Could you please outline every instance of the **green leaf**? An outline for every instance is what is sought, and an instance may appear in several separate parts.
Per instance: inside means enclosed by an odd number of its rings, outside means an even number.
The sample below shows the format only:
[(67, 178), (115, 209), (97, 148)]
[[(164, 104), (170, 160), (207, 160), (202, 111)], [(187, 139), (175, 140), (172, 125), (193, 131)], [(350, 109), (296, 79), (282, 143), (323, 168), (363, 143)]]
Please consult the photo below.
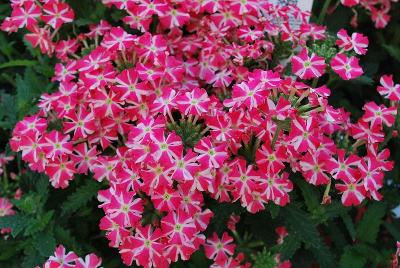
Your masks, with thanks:
[(306, 246), (309, 247), (319, 264), (323, 267), (336, 267), (336, 263), (332, 254), (324, 243), (319, 234), (314, 223), (312, 221), (309, 215), (304, 211), (292, 204), (284, 208), (283, 217), (289, 229), (289, 233), (293, 233), (298, 236), (301, 241), (303, 241)]
[(380, 226), (383, 222), (382, 219), (386, 212), (386, 204), (382, 202), (374, 202), (369, 206), (362, 219), (359, 223), (356, 230), (356, 237), (360, 240), (364, 242), (373, 243), (376, 241), (378, 233)]
[(70, 250), (74, 251), (75, 253), (80, 254), (82, 250), (79, 244), (76, 239), (72, 234), (70, 230), (61, 226), (55, 226), (54, 231), (54, 235), (56, 239), (57, 243), (63, 244), (64, 246)]
[(14, 214), (16, 215), (0, 217), (0, 229), (3, 228), (12, 228), (12, 232), (11, 233), (13, 237), (15, 237), (27, 226), (31, 223), (31, 219), (27, 217), (24, 215), (18, 214)]
[(358, 84), (362, 85), (371, 86), (374, 84), (374, 80), (370, 77), (364, 75), (362, 76), (361, 76), (355, 79), (350, 81), (351, 83)]
[(17, 92), (16, 97), (16, 105), (19, 112), (20, 118), (24, 114), (28, 113), (32, 106), (33, 105), (32, 101), (34, 97), (33, 92), (31, 89), (29, 84), (18, 74), (16, 76), (16, 88)]
[(312, 213), (321, 207), (319, 203), (319, 199), (320, 194), (317, 188), (312, 186), (308, 183), (307, 183), (302, 179), (297, 179), (296, 181), (296, 185), (300, 188), (305, 201), (305, 203), (309, 212)]
[(266, 205), (266, 210), (270, 212), (271, 218), (273, 219), (277, 218), (278, 214), (279, 216), (280, 209), (281, 207), (271, 202)]
[(301, 241), (299, 237), (294, 233), (289, 233), (287, 237), (285, 237), (282, 244), (276, 246), (276, 251), (280, 254), (282, 259), (285, 260), (290, 259), (301, 246)]
[(353, 241), (354, 241), (356, 236), (356, 232), (352, 218), (347, 214), (343, 214), (341, 218), (342, 218), (343, 222), (345, 225)]
[(343, 215), (350, 210), (350, 208), (343, 206), (343, 205), (340, 201), (334, 200), (333, 200), (331, 204), (324, 206), (325, 210), (325, 214), (324, 216), (328, 219), (329, 219), (335, 218), (341, 215)]
[(397, 47), (391, 45), (385, 44), (382, 45), (384, 48), (390, 55), (391, 56), (395, 59), (400, 62), (400, 49)]
[(25, 253), (25, 257), (23, 259), (21, 266), (23, 268), (30, 268), (38, 266), (36, 265), (41, 265), (44, 261), (45, 258), (39, 254), (37, 249), (31, 246), (32, 247), (27, 248), (24, 253)]
[(32, 220), (25, 230), (24, 234), (28, 236), (44, 230), (45, 228), (50, 222), (54, 214), (54, 210), (50, 210), (43, 215), (39, 215), (37, 219)]
[(33, 193), (29, 193), (25, 195), (19, 200), (13, 200), (13, 204), (21, 211), (25, 214), (33, 214), (37, 212), (38, 210), (42, 205), (40, 201), (40, 196), (37, 194)]
[(86, 184), (78, 188), (75, 192), (68, 196), (67, 200), (62, 204), (62, 215), (64, 215), (71, 214), (75, 212), (79, 209), (85, 206), (90, 200), (96, 196), (98, 191), (100, 188), (100, 183), (96, 182), (93, 180), (87, 180)]
[(0, 261), (8, 260), (14, 257), (20, 250), (20, 246), (19, 242), (15, 241), (0, 240), (0, 249), (2, 249), (0, 252)]
[(17, 113), (15, 109), (15, 100), (14, 96), (11, 95), (6, 93), (2, 93), (0, 96), (0, 120), (3, 120), (0, 127), (6, 129), (11, 129), (17, 121)]
[(384, 222), (384, 225), (385, 227), (394, 238), (398, 241), (400, 241), (400, 230), (397, 228), (396, 227), (393, 223)]
[(339, 268), (350, 268), (348, 267), (355, 268), (361, 268), (365, 267), (367, 260), (366, 258), (362, 256), (350, 247), (344, 248), (344, 252), (340, 259), (339, 266)]
[(51, 255), (53, 253), (56, 246), (56, 241), (54, 237), (49, 233), (39, 233), (36, 237), (35, 241), (36, 243), (36, 247), (41, 255), (45, 257), (47, 257)]
[(0, 64), (0, 69), (12, 67), (29, 66), (33, 66), (39, 63), (37, 61), (27, 60), (12, 60), (14, 61), (5, 62), (7, 63)]
[(376, 267), (380, 265), (378, 264), (386, 264), (384, 263), (388, 261), (381, 257), (382, 256), (379, 251), (375, 249), (375, 246), (370, 246), (366, 244), (362, 243), (360, 243), (353, 246), (354, 251), (358, 253), (359, 255), (364, 257), (372, 263), (371, 267)]
[(43, 203), (44, 203), (47, 201), (49, 189), (48, 188), (49, 184), (49, 180), (48, 179), (44, 174), (39, 174), (41, 175), (35, 176), (35, 185), (36, 191), (40, 196)]
[(211, 209), (214, 213), (214, 217), (211, 220), (211, 224), (214, 226), (215, 230), (218, 234), (222, 234), (223, 232), (226, 228), (226, 224), (229, 218), (233, 213), (237, 215), (239, 215), (243, 212), (243, 208), (237, 202), (232, 204), (230, 203), (219, 203), (215, 205), (216, 206)]
[(276, 267), (277, 263), (275, 259), (275, 255), (271, 253), (272, 252), (266, 250), (266, 248), (263, 248), (263, 250), (252, 256), (254, 263), (252, 267), (255, 268), (272, 268)]

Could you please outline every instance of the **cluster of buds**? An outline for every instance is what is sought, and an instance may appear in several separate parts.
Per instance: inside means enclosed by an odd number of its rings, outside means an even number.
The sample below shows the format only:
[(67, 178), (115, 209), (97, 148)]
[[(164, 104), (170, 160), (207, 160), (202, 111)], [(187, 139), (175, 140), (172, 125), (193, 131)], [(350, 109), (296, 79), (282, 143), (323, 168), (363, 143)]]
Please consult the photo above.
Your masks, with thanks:
[[(113, 27), (106, 20), (90, 27), (90, 32), (66, 40), (52, 41), (59, 27), (73, 19), (73, 13), (66, 3), (54, 0), (39, 2), (13, 0), (13, 14), (3, 22), (2, 29), (11, 32), (22, 26), (34, 32), (26, 35), (27, 40), (47, 54), (54, 54), (60, 61), (55, 67), (54, 82), (59, 83), (57, 93), (43, 94), (39, 102), (39, 112), (23, 119), (14, 128), (10, 142), (12, 150), (20, 152), (32, 171), (47, 173), (54, 188), (66, 188), (76, 174), (92, 174), (95, 180), (108, 182), (109, 188), (99, 191), (98, 199), (105, 214), (100, 223), (100, 229), (105, 231), (111, 247), (118, 248), (125, 264), (130, 265), (134, 262), (145, 267), (166, 267), (179, 259), (186, 260), (203, 245), (214, 267), (241, 267), (242, 258), (233, 258), (234, 250), (228, 237), (206, 239), (203, 233), (213, 215), (205, 200), (206, 196), (221, 202), (238, 202), (252, 214), (262, 210), (270, 201), (282, 207), (290, 202), (289, 194), (293, 188), (291, 177), (296, 172), (312, 185), (326, 185), (324, 200), (328, 200), (332, 183), (342, 196), (343, 205), (358, 205), (366, 198), (381, 200), (384, 172), (393, 169), (393, 163), (388, 160), (390, 150), (382, 148), (386, 142), (383, 129), (395, 125), (400, 88), (389, 75), (382, 77), (378, 92), (391, 101), (389, 107), (371, 102), (364, 106), (365, 114), (353, 124), (347, 111), (328, 105), (330, 89), (322, 83), (323, 77), (337, 75), (343, 80), (355, 79), (363, 73), (356, 56), (367, 53), (368, 38), (355, 32), (350, 36), (342, 29), (338, 34), (334, 55), (329, 60), (315, 53), (308, 44), (323, 42), (328, 37), (324, 27), (308, 22), (309, 14), (294, 6), (278, 6), (266, 1), (251, 0), (243, 1), (135, 1), (103, 0), (104, 4), (111, 5), (126, 12), (125, 27)], [(277, 48), (286, 46), (290, 53), (278, 55)], [(294, 18), (301, 22), (299, 26), (289, 23)]]

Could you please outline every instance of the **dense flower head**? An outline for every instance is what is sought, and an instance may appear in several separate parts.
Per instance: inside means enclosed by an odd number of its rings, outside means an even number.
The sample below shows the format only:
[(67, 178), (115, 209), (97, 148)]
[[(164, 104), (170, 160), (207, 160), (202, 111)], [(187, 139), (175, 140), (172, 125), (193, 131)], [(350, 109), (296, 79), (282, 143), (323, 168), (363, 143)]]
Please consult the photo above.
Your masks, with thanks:
[[(378, 93), (392, 101), (390, 107), (372, 102), (365, 104), (363, 116), (356, 121), (342, 108), (335, 108), (329, 104), (330, 89), (320, 81), (337, 73), (342, 80), (356, 79), (363, 73), (358, 56), (367, 53), (368, 39), (361, 34), (353, 33), (351, 37), (342, 29), (338, 34), (336, 54), (330, 58), (317, 54), (309, 43), (324, 42), (328, 35), (324, 27), (308, 22), (309, 14), (294, 6), (286, 7), (276, 6), (268, 1), (135, 1), (103, 0), (104, 4), (122, 10), (123, 22), (136, 31), (128, 31), (122, 27), (114, 27), (105, 21), (90, 26), (87, 34), (66, 40), (55, 39), (54, 34), (64, 24), (72, 21), (75, 15), (67, 3), (51, 0), (40, 6), (30, 1), (13, 6), (13, 14), (2, 23), (2, 29), (9, 32), (24, 27), (28, 28), (27, 40), (42, 52), (59, 58), (52, 81), (59, 86), (56, 92), (43, 94), (38, 102), (39, 112), (18, 122), (12, 133), (11, 149), (19, 152), (32, 170), (47, 173), (54, 188), (66, 188), (77, 174), (92, 174), (94, 179), (108, 184), (108, 188), (98, 191), (99, 208), (105, 212), (99, 226), (109, 241), (109, 247), (117, 248), (125, 265), (137, 264), (146, 267), (167, 267), (180, 259), (186, 260), (203, 246), (207, 257), (215, 262), (212, 267), (246, 267), (235, 248), (234, 239), (227, 233), (206, 237), (204, 233), (214, 213), (205, 204), (211, 198), (218, 202), (237, 202), (251, 213), (262, 212), (270, 202), (283, 207), (290, 202), (290, 193), (294, 187), (292, 177), (301, 176), (307, 183), (317, 186), (333, 184), (345, 206), (358, 205), (366, 198), (380, 200), (384, 172), (393, 169), (388, 150), (379, 147), (385, 140), (383, 128), (392, 126), (396, 118), (400, 89), (390, 75), (382, 76)], [(83, 260), (59, 246), (47, 265), (63, 260), (64, 266), (74, 263), (78, 268), (92, 262), (98, 266), (98, 258), (90, 254)], [(271, 66), (277, 43), (289, 46), (290, 53)], [(161, 22), (153, 29), (149, 28), (155, 16)], [(299, 28), (289, 23), (293, 17), (299, 18)], [(351, 146), (345, 149), (339, 141), (344, 138)], [(286, 233), (281, 229), (279, 242)]]

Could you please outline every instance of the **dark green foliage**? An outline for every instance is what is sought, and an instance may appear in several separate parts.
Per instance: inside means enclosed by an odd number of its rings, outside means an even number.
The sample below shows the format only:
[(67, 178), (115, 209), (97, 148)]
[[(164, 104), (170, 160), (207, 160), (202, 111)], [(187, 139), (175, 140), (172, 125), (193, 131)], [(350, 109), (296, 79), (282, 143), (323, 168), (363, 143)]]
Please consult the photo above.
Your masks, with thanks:
[(280, 253), (282, 258), (282, 259), (286, 260), (287, 259), (291, 259), (292, 257), (301, 246), (301, 241), (299, 236), (295, 233), (290, 233), (284, 240), (282, 244), (276, 247), (276, 251)]
[(262, 251), (257, 253), (253, 256), (254, 260), (253, 268), (274, 268), (277, 264), (275, 258), (275, 256), (270, 252), (265, 249), (264, 247)]
[[(0, 256), (0, 266), (3, 260), (7, 263), (16, 258), (23, 257), (23, 267), (31, 267), (40, 264), (52, 254), (56, 245), (61, 244), (78, 253), (83, 253), (97, 250), (92, 244), (88, 235), (92, 230), (96, 230), (96, 235), (100, 235), (100, 231), (97, 227), (101, 214), (92, 212), (97, 208), (88, 202), (92, 202), (101, 186), (101, 184), (88, 179), (81, 179), (77, 178), (71, 186), (70, 194), (66, 195), (62, 192), (52, 189), (48, 192), (48, 178), (29, 173), (20, 179), (24, 182), (24, 189), (25, 193), (20, 200), (14, 200), (13, 202), (18, 211), (15, 215), (10, 216), (0, 217), (0, 228), (13, 228), (11, 233), (13, 240), (19, 242), (16, 247), (12, 247)], [(75, 214), (80, 210), (89, 207), (90, 212), (83, 216)], [(56, 199), (59, 204), (52, 204)], [(32, 183), (31, 179), (35, 179), (38, 181)], [(80, 234), (87, 232), (84, 236), (80, 236)], [(88, 226), (93, 227), (89, 232)], [(104, 246), (101, 242), (98, 246)]]
[(97, 195), (97, 191), (101, 188), (99, 183), (94, 181), (95, 180), (88, 180), (86, 184), (78, 188), (75, 192), (68, 196), (66, 200), (62, 205), (62, 215), (69, 215), (75, 212), (79, 209), (83, 207), (91, 200)]
[(381, 202), (379, 203), (372, 203), (368, 208), (362, 219), (359, 223), (356, 230), (356, 237), (361, 241), (369, 243), (373, 243), (376, 241), (380, 226), (382, 225), (383, 221), (382, 219), (386, 213), (386, 204)]
[(307, 213), (294, 205), (289, 205), (283, 209), (283, 217), (289, 232), (294, 234), (296, 236), (305, 244), (306, 248), (309, 248), (320, 265), (324, 267), (335, 267), (336, 263), (332, 254), (329, 250), (327, 246), (322, 239), (319, 234), (315, 224)]

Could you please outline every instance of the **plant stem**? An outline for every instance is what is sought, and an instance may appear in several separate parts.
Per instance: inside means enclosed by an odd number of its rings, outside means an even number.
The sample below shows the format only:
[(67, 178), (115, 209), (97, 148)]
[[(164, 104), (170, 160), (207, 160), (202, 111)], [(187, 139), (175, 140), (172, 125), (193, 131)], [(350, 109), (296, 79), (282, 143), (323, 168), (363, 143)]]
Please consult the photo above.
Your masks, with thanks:
[(6, 164), (5, 162), (3, 169), (3, 174), (4, 186), (4, 190), (7, 191), (8, 189), (8, 180), (7, 171)]
[(273, 150), (276, 143), (278, 137), (280, 133), (282, 127), (278, 124), (271, 143), (271, 147)]
[(318, 24), (322, 25), (325, 19), (327, 11), (331, 2), (331, 0), (325, 0), (325, 2), (322, 8), (321, 13), (320, 13), (318, 18), (317, 23)]
[(312, 85), (311, 86), (313, 89), (317, 87), (318, 83), (319, 78), (318, 80), (318, 78), (314, 78), (312, 82)]
[(331, 189), (331, 184), (332, 180), (330, 179), (328, 184), (324, 192), (323, 198), (321, 204), (325, 204), (324, 201), (329, 197), (330, 187)]

